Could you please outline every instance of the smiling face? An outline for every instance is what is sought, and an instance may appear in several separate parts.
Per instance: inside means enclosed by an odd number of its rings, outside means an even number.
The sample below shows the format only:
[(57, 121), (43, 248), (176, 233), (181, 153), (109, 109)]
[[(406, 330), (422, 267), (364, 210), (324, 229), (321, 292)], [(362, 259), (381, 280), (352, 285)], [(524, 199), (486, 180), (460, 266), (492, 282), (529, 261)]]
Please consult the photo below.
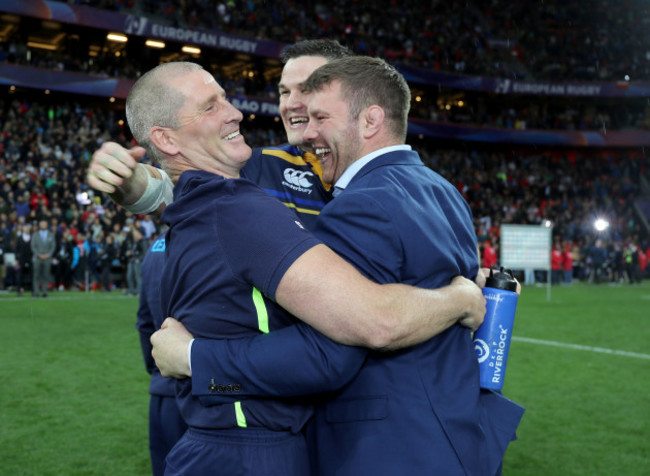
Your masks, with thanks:
[(303, 56), (288, 60), (283, 69), (279, 87), (279, 108), (283, 123), (287, 136), (288, 142), (293, 145), (303, 146), (303, 133), (307, 126), (308, 119), (307, 108), (308, 96), (302, 93), (301, 89), (301, 85), (311, 74), (315, 70), (327, 62), (326, 58), (319, 56)]
[(303, 137), (305, 141), (310, 143), (323, 168), (323, 180), (329, 183), (335, 183), (349, 166), (364, 155), (360, 123), (360, 118), (350, 118), (348, 103), (341, 94), (341, 84), (338, 80), (334, 82), (311, 94), (308, 108), (309, 118), (309, 123), (304, 132)]
[(169, 84), (183, 94), (185, 101), (178, 113), (179, 127), (167, 131), (173, 143), (173, 148), (177, 149), (177, 156), (183, 168), (205, 170), (228, 177), (239, 177), (239, 171), (247, 162), (252, 152), (239, 131), (239, 125), (244, 116), (226, 99), (226, 93), (208, 72), (199, 70), (172, 79)]

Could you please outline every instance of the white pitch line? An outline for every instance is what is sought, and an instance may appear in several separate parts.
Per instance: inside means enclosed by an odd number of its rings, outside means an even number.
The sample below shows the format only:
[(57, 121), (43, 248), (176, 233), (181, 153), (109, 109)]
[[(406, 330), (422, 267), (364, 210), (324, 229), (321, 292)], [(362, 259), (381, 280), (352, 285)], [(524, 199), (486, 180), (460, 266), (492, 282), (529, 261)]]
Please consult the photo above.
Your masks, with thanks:
[(518, 341), (551, 346), (571, 349), (595, 352), (600, 353), (645, 359), (650, 360), (650, 355), (646, 354), (637, 353), (617, 350), (573, 344), (542, 340), (516, 336), (512, 336), (512, 339)]

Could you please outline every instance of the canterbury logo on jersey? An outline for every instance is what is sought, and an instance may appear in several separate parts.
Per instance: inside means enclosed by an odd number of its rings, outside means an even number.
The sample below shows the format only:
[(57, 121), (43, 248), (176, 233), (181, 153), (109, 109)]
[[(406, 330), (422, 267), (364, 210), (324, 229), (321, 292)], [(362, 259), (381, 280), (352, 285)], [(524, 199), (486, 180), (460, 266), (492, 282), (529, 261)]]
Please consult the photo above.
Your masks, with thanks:
[(300, 192), (311, 194), (313, 185), (308, 178), (314, 176), (313, 172), (307, 171), (297, 170), (290, 168), (286, 168), (283, 173), (284, 177), (283, 185)]

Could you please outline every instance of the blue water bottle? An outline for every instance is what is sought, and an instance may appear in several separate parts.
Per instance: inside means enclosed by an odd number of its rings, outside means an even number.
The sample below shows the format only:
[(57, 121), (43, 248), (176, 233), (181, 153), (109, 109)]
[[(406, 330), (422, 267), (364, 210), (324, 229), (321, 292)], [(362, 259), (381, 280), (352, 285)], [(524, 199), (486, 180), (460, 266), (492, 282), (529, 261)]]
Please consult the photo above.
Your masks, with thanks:
[(474, 346), (478, 358), (480, 374), (480, 384), (481, 388), (493, 390), (501, 390), (503, 386), (518, 296), (516, 292), (517, 283), (510, 270), (504, 270), (502, 266), (496, 274), (492, 268), (483, 290), (483, 294), (486, 300), (486, 314), (483, 323), (474, 334)]

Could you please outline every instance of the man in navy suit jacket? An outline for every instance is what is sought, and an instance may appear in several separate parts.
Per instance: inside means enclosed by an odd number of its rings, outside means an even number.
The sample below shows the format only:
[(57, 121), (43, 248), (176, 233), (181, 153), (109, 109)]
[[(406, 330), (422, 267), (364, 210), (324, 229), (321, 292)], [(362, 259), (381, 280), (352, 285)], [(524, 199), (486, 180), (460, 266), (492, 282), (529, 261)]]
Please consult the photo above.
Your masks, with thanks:
[[(314, 94), (309, 106), (310, 123), (304, 138), (311, 142), (323, 167), (323, 179), (336, 184), (336, 198), (323, 209), (315, 227), (316, 235), (368, 277), (380, 283), (404, 283), (430, 288), (444, 286), (457, 274), (473, 279), (478, 271), (477, 245), (469, 207), (454, 187), (423, 164), (416, 153), (404, 143), (411, 94), (402, 76), (380, 59), (356, 57), (333, 61), (318, 69), (304, 86)], [(379, 475), (489, 475), (498, 474), (507, 444), (512, 440), (524, 409), (495, 393), (479, 389), (478, 367), (469, 329), (456, 325), (418, 346), (389, 353), (370, 352), (359, 374), (340, 390), (324, 396), (308, 429), (314, 475)], [(304, 395), (310, 361), (297, 361), (296, 340), (289, 329), (263, 336), (221, 343), (196, 339), (191, 350), (193, 394), (218, 398), (220, 391), (206, 388), (205, 381), (238, 382), (249, 396)]]
[[(403, 77), (383, 61), (375, 58), (355, 57), (335, 61), (318, 69), (309, 79), (304, 88), (315, 93), (309, 105), (310, 122), (303, 139), (312, 143), (323, 168), (323, 178), (336, 184), (337, 198), (322, 211), (314, 233), (367, 276), (380, 283), (400, 282), (428, 288), (444, 286), (455, 274), (474, 279), (478, 270), (477, 244), (470, 209), (456, 188), (423, 164), (417, 153), (404, 143), (411, 95)], [(479, 389), (478, 368), (469, 330), (457, 324), (423, 344), (391, 354), (371, 354), (357, 377), (320, 407), (310, 431), (314, 439), (315, 468), (323, 475), (383, 474), (388, 475), (463, 474), (490, 475), (498, 473), (506, 446), (513, 438), (524, 409), (499, 396)]]

